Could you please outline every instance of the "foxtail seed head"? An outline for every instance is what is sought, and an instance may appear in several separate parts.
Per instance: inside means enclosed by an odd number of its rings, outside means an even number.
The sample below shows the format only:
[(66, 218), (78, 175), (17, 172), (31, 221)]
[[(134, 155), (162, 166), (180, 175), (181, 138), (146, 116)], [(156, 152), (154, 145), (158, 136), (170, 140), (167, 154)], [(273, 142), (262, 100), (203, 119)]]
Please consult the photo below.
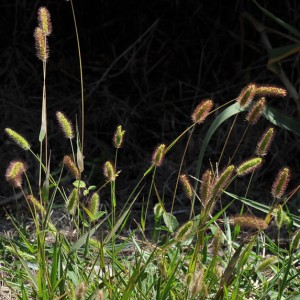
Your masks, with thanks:
[(86, 284), (83, 282), (81, 282), (76, 291), (76, 298), (77, 300), (81, 300), (85, 299), (85, 296), (87, 288)]
[(25, 151), (29, 150), (31, 146), (30, 145), (28, 141), (22, 136), (13, 130), (9, 128), (7, 128), (6, 127), (5, 132), (11, 140), (12, 140)]
[(91, 197), (89, 201), (89, 203), (88, 208), (91, 213), (93, 217), (95, 217), (99, 210), (100, 199), (99, 194), (95, 192)]
[(165, 144), (160, 144), (155, 150), (152, 156), (152, 163), (157, 167), (162, 165), (164, 158), (165, 154), (166, 146)]
[(26, 197), (29, 203), (34, 206), (34, 207), (36, 211), (42, 213), (40, 214), (45, 215), (46, 212), (45, 209), (37, 199), (32, 195), (29, 195)]
[(13, 160), (15, 161), (11, 161), (6, 171), (6, 172), (5, 176), (7, 181), (14, 187), (17, 188), (21, 188), (22, 184), (22, 177), (23, 175), (26, 171), (28, 167), (27, 166), (25, 163), (19, 160)]
[(186, 174), (182, 174), (181, 176), (180, 174), (180, 181), (183, 187), (184, 191), (186, 195), (189, 199), (192, 199), (193, 195), (193, 190), (187, 175)]
[(243, 228), (248, 228), (262, 230), (266, 229), (268, 226), (265, 221), (266, 220), (250, 215), (240, 215), (230, 218), (230, 223), (234, 225), (238, 225), (242, 227)]
[(209, 202), (212, 191), (212, 189), (214, 181), (213, 175), (211, 171), (212, 170), (206, 170), (202, 177), (200, 189), (200, 197), (203, 205), (205, 208), (208, 202)]
[(263, 161), (261, 157), (256, 157), (247, 160), (239, 165), (236, 170), (238, 176), (243, 176), (245, 175), (253, 172), (261, 166)]
[(62, 112), (58, 111), (57, 113), (56, 111), (56, 117), (59, 124), (66, 138), (70, 139), (74, 138), (74, 134), (73, 127), (71, 122)]
[(213, 107), (214, 104), (212, 100), (211, 99), (208, 99), (204, 100), (197, 106), (192, 114), (191, 118), (194, 123), (199, 124), (203, 123), (206, 118), (210, 112)]
[(114, 134), (113, 141), (115, 148), (117, 148), (117, 149), (122, 147), (124, 141), (124, 137), (125, 131), (123, 130), (121, 125), (119, 125), (116, 130)]
[(259, 156), (264, 156), (268, 153), (269, 149), (274, 137), (275, 133), (275, 129), (271, 127), (265, 131), (257, 145), (256, 150), (256, 154)]
[(108, 162), (105, 162), (103, 169), (104, 173), (104, 175), (110, 183), (111, 182), (112, 182), (116, 180), (117, 174), (115, 169), (113, 165), (110, 161), (106, 161)]
[(80, 179), (80, 173), (76, 165), (71, 157), (67, 155), (65, 155), (63, 159), (63, 162), (68, 171), (72, 174), (75, 179)]
[(243, 88), (239, 95), (237, 99), (237, 102), (240, 104), (241, 108), (245, 108), (246, 107), (250, 104), (253, 99), (255, 95), (256, 89), (256, 85), (254, 84), (250, 84)]
[(255, 94), (258, 96), (262, 96), (277, 97), (284, 97), (287, 95), (287, 91), (285, 89), (274, 86), (257, 86)]
[(67, 201), (66, 207), (69, 214), (74, 215), (78, 206), (79, 202), (79, 193), (80, 193), (79, 189), (75, 188), (74, 188), (70, 194)]
[(230, 165), (224, 170), (214, 184), (212, 191), (212, 195), (213, 197), (217, 197), (227, 185), (229, 182), (233, 174), (235, 168), (234, 165)]
[(273, 184), (272, 188), (271, 193), (274, 198), (274, 199), (279, 198), (281, 198), (285, 192), (285, 191), (290, 180), (291, 173), (289, 168), (288, 167), (284, 167), (279, 171), (277, 176)]
[(47, 38), (44, 34), (43, 29), (39, 27), (36, 27), (34, 33), (35, 42), (36, 52), (37, 57), (44, 62), (46, 62), (49, 57), (49, 50)]
[(39, 28), (41, 28), (45, 36), (49, 36), (52, 32), (52, 26), (50, 14), (47, 8), (45, 7), (40, 7), (38, 11), (38, 20)]
[(246, 116), (246, 120), (252, 125), (254, 125), (258, 121), (262, 114), (266, 106), (266, 99), (263, 97), (261, 97), (253, 106)]

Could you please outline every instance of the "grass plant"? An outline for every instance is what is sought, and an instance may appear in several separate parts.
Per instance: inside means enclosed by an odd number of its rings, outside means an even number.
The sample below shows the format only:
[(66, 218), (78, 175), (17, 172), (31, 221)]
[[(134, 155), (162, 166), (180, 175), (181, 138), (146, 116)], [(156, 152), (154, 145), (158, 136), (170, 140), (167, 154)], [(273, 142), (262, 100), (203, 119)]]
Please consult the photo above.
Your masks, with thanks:
[[(289, 191), (288, 185), (293, 171), (286, 165), (274, 175), (273, 185), (264, 187), (270, 190), (271, 205), (267, 205), (259, 199), (248, 199), (249, 189), (255, 189), (261, 168), (268, 168), (267, 156), (275, 134), (275, 127), (269, 127), (253, 141), (253, 151), (243, 161), (236, 155), (241, 149), (249, 131), (255, 131), (256, 124), (262, 116), (275, 125), (299, 134), (299, 124), (268, 106), (268, 98), (286, 97), (286, 91), (280, 87), (260, 85), (253, 83), (246, 86), (237, 97), (214, 109), (214, 100), (204, 99), (194, 109), (184, 131), (173, 141), (161, 143), (153, 148), (153, 154), (148, 155), (149, 164), (120, 207), (120, 200), (117, 192), (119, 178), (122, 174), (118, 166), (118, 159), (122, 154), (122, 146), (126, 147), (126, 137), (131, 134), (120, 125), (111, 134), (115, 151), (114, 160), (102, 162), (104, 181), (91, 184), (84, 178), (84, 104), (82, 66), (80, 72), (82, 96), (81, 103), (81, 126), (77, 126), (77, 121), (69, 118), (57, 108), (57, 127), (71, 144), (60, 167), (52, 166), (48, 142), (46, 87), (46, 68), (50, 52), (47, 41), (51, 31), (50, 13), (44, 6), (38, 10), (38, 26), (35, 32), (37, 55), (43, 63), (43, 85), (41, 126), (38, 155), (25, 136), (14, 129), (5, 128), (6, 136), (36, 160), (39, 180), (33, 180), (30, 172), (33, 167), (18, 159), (9, 163), (6, 174), (7, 184), (11, 185), (15, 193), (21, 192), (33, 222), (31, 230), (27, 230), (17, 215), (7, 214), (15, 229), (15, 234), (11, 236), (1, 233), (0, 278), (11, 294), (11, 299), (98, 299), (155, 299), (159, 300), (172, 299), (298, 299), (300, 286), (299, 271), (300, 217), (289, 210), (288, 202), (296, 194), (300, 185)], [(186, 143), (180, 162), (171, 205), (158, 184), (157, 174), (168, 162), (168, 156), (186, 138)], [(211, 123), (200, 147), (195, 173), (190, 175), (184, 168), (187, 151), (199, 126), (209, 119)], [(212, 135), (232, 117), (232, 122), (219, 153), (218, 161), (205, 170), (203, 163)], [(176, 216), (178, 191), (181, 186), (188, 200), (189, 217), (180, 221)], [(70, 228), (68, 233), (60, 229), (53, 215), (59, 206), (63, 202), (63, 217)], [(139, 219), (134, 220), (136, 226), (129, 225), (135, 205), (144, 194)], [(233, 129), (241, 120), (249, 124), (239, 140), (233, 136)], [(243, 195), (238, 195), (234, 187), (242, 181), (247, 182)], [(229, 143), (236, 143), (235, 149), (228, 159), (224, 153)], [(104, 189), (109, 189), (110, 200), (106, 206), (101, 196)], [(78, 50), (80, 55), (80, 46), (73, 4), (70, 0), (78, 42)], [(287, 245), (281, 242), (283, 235), (287, 238)], [(238, 206), (239, 210), (234, 212), (232, 206)], [(68, 187), (65, 183), (68, 179), (72, 181)]]

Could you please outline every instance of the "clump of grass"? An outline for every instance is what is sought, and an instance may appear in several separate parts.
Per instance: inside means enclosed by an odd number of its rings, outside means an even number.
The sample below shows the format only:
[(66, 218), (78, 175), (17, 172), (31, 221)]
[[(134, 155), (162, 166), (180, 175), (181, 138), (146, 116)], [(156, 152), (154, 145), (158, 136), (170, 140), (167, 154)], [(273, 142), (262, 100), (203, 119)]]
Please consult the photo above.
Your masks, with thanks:
[[(9, 216), (17, 233), (16, 237), (0, 236), (5, 250), (0, 252), (1, 276), (6, 285), (21, 299), (215, 299), (258, 299), (265, 298), (280, 299), (296, 295), (299, 282), (297, 275), (297, 250), (299, 246), (300, 235), (291, 224), (300, 225), (299, 218), (290, 212), (287, 205), (289, 198), (298, 190), (297, 186), (288, 197), (286, 191), (291, 175), (290, 167), (285, 167), (280, 170), (269, 192), (274, 202), (269, 206), (256, 199), (247, 199), (247, 192), (252, 187), (256, 188), (255, 176), (262, 167), (268, 167), (263, 158), (267, 154), (274, 136), (274, 128), (268, 128), (260, 139), (256, 148), (244, 162), (237, 161), (234, 155), (222, 166), (221, 160), (228, 141), (236, 142), (235, 155), (239, 150), (247, 131), (254, 127), (265, 112), (268, 96), (286, 96), (286, 91), (280, 88), (250, 84), (243, 89), (233, 105), (230, 100), (226, 108), (220, 107), (212, 112), (213, 101), (209, 99), (201, 101), (191, 115), (192, 122), (173, 142), (159, 144), (148, 158), (149, 166), (120, 207), (120, 199), (116, 192), (118, 179), (122, 174), (118, 166), (118, 157), (126, 143), (125, 132), (120, 124), (111, 138), (115, 149), (115, 160), (103, 162), (104, 181), (92, 185), (85, 179), (83, 153), (83, 126), (79, 135), (78, 128), (73, 130), (72, 122), (61, 112), (55, 114), (66, 139), (70, 140), (70, 155), (65, 154), (60, 172), (53, 172), (48, 155), (45, 86), (45, 66), (49, 52), (47, 38), (52, 29), (50, 14), (44, 6), (38, 10), (38, 28), (35, 33), (39, 57), (43, 62), (44, 90), (42, 100), (42, 111), (39, 155), (35, 153), (26, 139), (8, 127), (5, 132), (16, 144), (34, 157), (39, 167), (38, 181), (33, 181), (31, 176), (27, 176), (27, 164), (20, 160), (13, 160), (8, 167), (5, 179), (15, 188), (21, 189), (34, 222), (34, 229), (28, 234), (13, 216)], [(188, 135), (185, 150), (189, 145), (198, 126), (209, 119), (217, 109), (218, 114), (208, 131), (200, 150), (205, 152), (208, 138), (223, 122), (235, 115), (233, 127), (245, 110), (249, 110), (246, 118), (248, 122), (247, 129), (241, 139), (236, 141), (229, 130), (218, 162), (199, 176), (182, 171), (187, 150), (183, 154), (178, 169), (177, 182), (181, 182), (184, 192), (191, 203), (188, 207), (190, 217), (183, 221), (177, 221), (175, 207), (177, 188), (176, 183), (171, 212), (164, 194), (157, 186), (157, 172), (168, 163), (168, 154)], [(72, 234), (68, 236), (58, 229), (52, 217), (58, 199), (64, 201), (64, 216), (71, 225)], [(272, 217), (276, 220), (279, 232), (285, 225), (292, 243), (286, 250), (269, 235), (268, 230)], [(138, 199), (142, 199), (139, 221), (135, 218), (136, 228), (130, 228), (128, 224)], [(240, 180), (248, 180), (248, 187), (243, 196), (236, 195), (234, 182), (237, 186)], [(110, 205), (104, 205), (101, 194), (103, 190), (110, 188)], [(232, 215), (232, 206), (241, 203), (240, 213)], [(153, 213), (149, 210), (151, 202), (155, 202)], [(70, 177), (71, 186), (63, 185)], [(248, 233), (248, 239), (243, 238), (240, 233)], [(64, 166), (69, 173), (64, 175)], [(199, 171), (202, 166), (199, 158)]]

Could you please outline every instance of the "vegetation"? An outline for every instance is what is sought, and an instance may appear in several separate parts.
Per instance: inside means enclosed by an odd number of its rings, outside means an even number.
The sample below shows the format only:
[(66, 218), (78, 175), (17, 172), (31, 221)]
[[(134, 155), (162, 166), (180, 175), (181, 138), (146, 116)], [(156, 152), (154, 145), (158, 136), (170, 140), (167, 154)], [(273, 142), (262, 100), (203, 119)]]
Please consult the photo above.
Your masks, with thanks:
[[(276, 126), (299, 135), (299, 124), (281, 113), (269, 105), (268, 100), (286, 97), (286, 90), (281, 87), (249, 83), (236, 98), (215, 109), (213, 99), (203, 99), (194, 109), (184, 131), (170, 143), (161, 143), (154, 148), (149, 164), (126, 198), (119, 202), (118, 181), (122, 174), (118, 164), (128, 133), (121, 124), (111, 133), (115, 154), (113, 160), (102, 161), (104, 182), (91, 184), (84, 177), (86, 156), (84, 151), (85, 129), (85, 107), (80, 49), (73, 4), (70, 0), (78, 43), (81, 89), (81, 120), (71, 120), (67, 113), (57, 110), (57, 126), (61, 132), (60, 138), (64, 138), (70, 143), (60, 166), (53, 166), (48, 139), (50, 128), (47, 115), (47, 84), (46, 78), (49, 53), (48, 39), (52, 28), (50, 13), (46, 7), (38, 8), (38, 25), (34, 32), (37, 55), (43, 66), (43, 84), (41, 126), (39, 137), (39, 151), (21, 132), (21, 128), (5, 128), (6, 138), (35, 160), (36, 165), (30, 165), (25, 161), (16, 158), (9, 163), (5, 176), (15, 193), (21, 192), (33, 222), (30, 231), (23, 224), (21, 211), (7, 215), (16, 230), (12, 235), (1, 233), (0, 277), (14, 299), (199, 299), (298, 299), (300, 283), (299, 272), (300, 217), (289, 210), (289, 201), (297, 194), (300, 185), (289, 189), (292, 171), (288, 165), (272, 173), (272, 185), (266, 186), (272, 199), (270, 205), (258, 199), (250, 199), (249, 195), (263, 178), (260, 174), (262, 169), (268, 169), (272, 161), (268, 159), (269, 151), (276, 136)], [(185, 144), (171, 199), (167, 199), (159, 184), (158, 173), (164, 165), (170, 163), (168, 156), (185, 140)], [(190, 174), (184, 170), (184, 162), (197, 130), (206, 122), (210, 123), (200, 147), (195, 173)], [(229, 119), (233, 119), (228, 131), (223, 137), (222, 147), (216, 150), (219, 158), (208, 167), (204, 163), (212, 137)], [(189, 218), (179, 221), (177, 207), (179, 190), (184, 191)], [(53, 215), (58, 209), (63, 210), (63, 225), (68, 225), (69, 231), (65, 232)], [(252, 147), (247, 156), (241, 161), (240, 153), (249, 135)], [(271, 122), (264, 132), (257, 134), (257, 125), (263, 118)], [(133, 217), (135, 206), (138, 201), (142, 202), (138, 217), (134, 216), (135, 228), (128, 225)], [(247, 124), (241, 135), (235, 138), (234, 129), (242, 121)], [(109, 190), (109, 204), (102, 200), (102, 192)], [(227, 148), (234, 149), (227, 160), (225, 154)], [(245, 189), (241, 195), (238, 186), (243, 182)], [(37, 172), (32, 171), (37, 165)]]

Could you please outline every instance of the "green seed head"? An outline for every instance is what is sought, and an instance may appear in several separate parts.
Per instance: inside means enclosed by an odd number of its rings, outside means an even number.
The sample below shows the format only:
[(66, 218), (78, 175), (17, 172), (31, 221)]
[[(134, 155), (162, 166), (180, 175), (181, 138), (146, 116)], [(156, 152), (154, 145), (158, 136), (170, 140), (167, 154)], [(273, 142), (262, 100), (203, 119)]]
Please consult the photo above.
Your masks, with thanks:
[(155, 150), (152, 156), (152, 163), (156, 166), (160, 166), (163, 162), (163, 160), (165, 155), (166, 145), (164, 144), (162, 144), (158, 146)]
[(56, 114), (56, 117), (59, 124), (66, 138), (70, 139), (74, 138), (74, 133), (72, 124), (69, 120), (63, 113), (58, 111)]
[(79, 202), (79, 193), (80, 193), (79, 189), (75, 188), (74, 188), (70, 194), (68, 198), (67, 204), (66, 206), (67, 210), (71, 215), (75, 215)]
[(13, 130), (9, 128), (6, 128), (5, 131), (6, 133), (9, 137), (12, 140), (20, 147), (26, 151), (30, 149), (30, 147), (31, 147), (29, 143), (24, 137), (20, 135), (16, 132)]
[(39, 28), (41, 28), (43, 33), (45, 36), (49, 36), (52, 32), (52, 24), (50, 14), (47, 8), (45, 7), (40, 7), (38, 11), (38, 20)]
[(256, 89), (256, 85), (254, 84), (250, 84), (241, 90), (240, 94), (237, 99), (237, 102), (240, 104), (241, 108), (246, 108), (250, 104), (253, 99), (255, 95)]
[(265, 131), (257, 145), (256, 150), (256, 154), (259, 156), (264, 156), (268, 153), (269, 149), (274, 137), (275, 133), (275, 129), (271, 127)]
[(212, 197), (217, 197), (227, 185), (229, 182), (233, 174), (235, 168), (234, 165), (230, 165), (224, 170), (214, 184), (212, 191)]
[(113, 165), (110, 161), (107, 161), (104, 165), (103, 169), (104, 171), (104, 175), (108, 180), (108, 181), (112, 182), (116, 180), (117, 175), (115, 169)]
[(254, 125), (258, 121), (262, 114), (266, 106), (266, 101), (264, 97), (263, 97), (258, 100), (249, 112), (246, 117), (246, 120), (252, 125)]
[(197, 106), (192, 114), (191, 118), (194, 123), (199, 124), (203, 123), (206, 118), (210, 112), (213, 107), (214, 104), (212, 100), (211, 99), (208, 99), (204, 100)]
[(17, 188), (21, 188), (22, 184), (22, 177), (24, 173), (27, 169), (27, 165), (23, 162), (19, 160), (15, 160), (11, 162), (10, 162), (5, 175), (6, 179), (13, 187)]
[(280, 170), (273, 184), (272, 188), (271, 193), (274, 198), (274, 199), (279, 198), (281, 198), (285, 192), (285, 191), (290, 180), (290, 169), (287, 167), (285, 167)]
[(243, 176), (247, 174), (252, 173), (261, 166), (261, 165), (263, 161), (261, 157), (257, 157), (255, 158), (249, 159), (244, 162), (238, 166), (236, 171), (238, 176)]
[(185, 193), (189, 199), (192, 199), (193, 194), (193, 190), (187, 175), (186, 174), (182, 174), (181, 176), (180, 174), (180, 181), (182, 185), (185, 192)]
[(114, 134), (113, 141), (115, 148), (117, 148), (117, 149), (122, 147), (124, 141), (124, 137), (125, 131), (123, 130), (121, 125), (119, 125), (116, 130)]

